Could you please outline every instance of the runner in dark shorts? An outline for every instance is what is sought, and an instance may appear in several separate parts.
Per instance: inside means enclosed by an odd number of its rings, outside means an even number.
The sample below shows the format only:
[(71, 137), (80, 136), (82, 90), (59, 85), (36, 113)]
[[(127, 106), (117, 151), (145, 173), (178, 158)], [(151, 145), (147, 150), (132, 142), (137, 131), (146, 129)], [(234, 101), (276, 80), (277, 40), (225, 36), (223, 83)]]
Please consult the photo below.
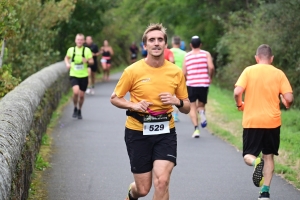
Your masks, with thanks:
[(88, 84), (88, 65), (93, 65), (94, 63), (91, 50), (88, 48), (83, 46), (84, 42), (84, 35), (82, 34), (77, 34), (75, 40), (76, 46), (74, 47), (70, 47), (68, 50), (64, 60), (67, 68), (70, 69), (70, 80), (72, 85), (73, 95), (74, 110), (73, 114), (73, 118), (83, 119), (82, 118), (82, 116), (81, 109), (84, 102), (84, 97)]
[(94, 64), (88, 66), (89, 68), (89, 81), (88, 89), (86, 91), (87, 94), (92, 94), (92, 96), (95, 92), (94, 90), (96, 75), (97, 70), (98, 72), (98, 65), (97, 58), (100, 54), (98, 46), (95, 44), (94, 44), (91, 36), (87, 36), (86, 39), (86, 47), (90, 48), (91, 51), (93, 55)]
[[(244, 111), (243, 116), (243, 157), (246, 164), (254, 167), (254, 171), (252, 175), (252, 180), (255, 186), (261, 187), (258, 200), (270, 200), (270, 195), (269, 191), (274, 169), (274, 155), (278, 155), (278, 151), (280, 142), (281, 112), (279, 107), (280, 99), (287, 109), (290, 107), (293, 101), (293, 92), (290, 84), (284, 73), (280, 70), (272, 66), (273, 56), (271, 48), (268, 45), (264, 44), (258, 47), (255, 57), (257, 64), (245, 68), (235, 85), (234, 94), (236, 105), (239, 111)], [(258, 157), (261, 152), (262, 154), (262, 158)], [(244, 102), (243, 101), (243, 94), (245, 91)]]
[(131, 46), (130, 47), (131, 59), (131, 63), (132, 63), (136, 62), (138, 54), (139, 49), (138, 48), (134, 42), (133, 42)]
[[(177, 163), (177, 138), (174, 120), (172, 116), (173, 106), (177, 106), (180, 112), (187, 114), (189, 111), (189, 103), (185, 80), (182, 71), (174, 64), (164, 59), (164, 48), (166, 47), (167, 37), (164, 27), (160, 24), (153, 24), (148, 27), (143, 36), (143, 41), (148, 52), (147, 58), (137, 61), (125, 69), (111, 97), (111, 103), (119, 108), (127, 109), (127, 118), (125, 127), (125, 141), (130, 162), (131, 168), (135, 181), (130, 184), (126, 200), (135, 200), (148, 194), (153, 182), (154, 188), (154, 199), (169, 200), (169, 183), (172, 170)], [(123, 97), (130, 91), (130, 102)]]

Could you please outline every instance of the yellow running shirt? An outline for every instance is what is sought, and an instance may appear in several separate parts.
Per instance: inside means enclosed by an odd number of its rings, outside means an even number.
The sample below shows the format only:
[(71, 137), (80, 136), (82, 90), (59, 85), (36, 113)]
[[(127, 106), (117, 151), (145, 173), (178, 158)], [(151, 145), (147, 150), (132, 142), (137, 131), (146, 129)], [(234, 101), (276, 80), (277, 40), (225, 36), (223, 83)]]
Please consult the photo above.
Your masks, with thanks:
[(245, 94), (244, 103), (245, 103), (243, 115), (243, 128), (275, 128), (281, 125), (281, 113), (279, 105), (280, 102), (279, 95), (292, 92), (291, 86), (287, 78), (284, 73), (280, 70), (271, 65), (263, 64), (256, 64), (245, 69), (240, 76), (235, 86), (239, 86), (245, 89)]
[[(159, 93), (168, 92), (180, 99), (184, 99), (188, 98), (187, 88), (185, 83), (185, 79), (183, 74), (180, 68), (176, 67), (173, 63), (165, 60), (164, 65), (158, 68), (150, 67), (152, 66), (147, 65), (144, 59), (140, 60), (141, 61), (136, 62), (125, 69), (114, 91), (117, 97), (121, 98), (125, 96), (127, 92), (130, 92), (130, 102), (137, 103), (143, 100), (153, 103), (148, 107), (153, 111), (157, 112), (167, 110), (169, 113), (173, 111), (172, 105), (163, 105), (159, 97)], [(134, 118), (129, 116), (127, 119), (125, 126), (130, 129), (134, 130), (143, 131), (143, 125)], [(172, 117), (169, 127), (174, 129), (175, 125), (174, 122)]]

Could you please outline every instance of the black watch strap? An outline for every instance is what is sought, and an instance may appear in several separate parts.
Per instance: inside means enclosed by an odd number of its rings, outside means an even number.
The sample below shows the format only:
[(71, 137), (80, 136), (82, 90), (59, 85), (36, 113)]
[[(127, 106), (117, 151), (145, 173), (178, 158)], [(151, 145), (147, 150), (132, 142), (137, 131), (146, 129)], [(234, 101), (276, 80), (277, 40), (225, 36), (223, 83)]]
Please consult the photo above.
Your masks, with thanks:
[(177, 108), (179, 108), (183, 107), (184, 103), (183, 105), (183, 100), (179, 99), (180, 101), (180, 105), (176, 105)]

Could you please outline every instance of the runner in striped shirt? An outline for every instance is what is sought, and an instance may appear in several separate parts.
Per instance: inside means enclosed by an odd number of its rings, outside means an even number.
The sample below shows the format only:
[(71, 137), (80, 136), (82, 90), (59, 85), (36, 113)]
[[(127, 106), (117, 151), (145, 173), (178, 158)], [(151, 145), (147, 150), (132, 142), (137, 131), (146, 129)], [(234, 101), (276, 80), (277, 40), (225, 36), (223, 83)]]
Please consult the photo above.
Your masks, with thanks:
[[(186, 84), (188, 89), (188, 93), (190, 102), (190, 116), (195, 129), (194, 133), (193, 133), (192, 137), (199, 138), (200, 132), (198, 125), (198, 113), (200, 114), (201, 122), (201, 126), (202, 128), (206, 127), (207, 123), (205, 113), (205, 105), (207, 102), (208, 89), (211, 82), (214, 70), (213, 62), (210, 53), (201, 49), (201, 39), (197, 36), (193, 36), (190, 45), (193, 50), (186, 54), (185, 57), (183, 67), (183, 71), (186, 78)], [(198, 99), (198, 104), (195, 103)]]

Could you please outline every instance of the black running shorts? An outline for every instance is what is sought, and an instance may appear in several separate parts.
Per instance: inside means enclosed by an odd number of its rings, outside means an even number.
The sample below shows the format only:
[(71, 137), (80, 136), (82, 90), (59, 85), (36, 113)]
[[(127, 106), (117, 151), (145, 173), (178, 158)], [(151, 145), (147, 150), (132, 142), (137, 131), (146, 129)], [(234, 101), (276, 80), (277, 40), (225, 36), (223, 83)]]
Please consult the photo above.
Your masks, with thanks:
[(198, 100), (203, 103), (206, 104), (207, 102), (208, 90), (209, 92), (209, 87), (194, 87), (188, 86), (187, 85), (188, 95), (190, 102), (196, 102), (196, 100)]
[(79, 78), (75, 77), (72, 77), (71, 75), (70, 80), (72, 87), (76, 85), (78, 85), (80, 90), (85, 92), (87, 88), (88, 84), (88, 77)]
[(247, 154), (253, 155), (257, 157), (260, 153), (261, 152), (266, 155), (273, 154), (278, 156), (278, 152), (280, 143), (280, 126), (276, 128), (244, 128), (243, 133), (243, 157)]
[(143, 132), (125, 128), (125, 137), (124, 137), (130, 162), (132, 174), (133, 173), (137, 174), (152, 171), (153, 165), (154, 160), (167, 160), (173, 162), (176, 166), (177, 148), (177, 135), (174, 127), (169, 132), (171, 133), (155, 135), (148, 136), (150, 135), (143, 135)]

